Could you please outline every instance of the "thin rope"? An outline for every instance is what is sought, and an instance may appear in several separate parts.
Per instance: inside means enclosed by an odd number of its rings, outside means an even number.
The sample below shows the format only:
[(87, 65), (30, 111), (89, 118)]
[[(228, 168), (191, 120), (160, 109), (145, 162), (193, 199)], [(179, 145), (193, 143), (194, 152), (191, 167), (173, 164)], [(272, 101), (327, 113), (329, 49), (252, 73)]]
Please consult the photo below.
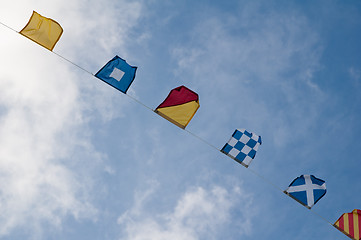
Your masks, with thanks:
[(335, 227), (332, 223), (325, 218), (314, 210), (312, 209), (310, 209), (311, 213), (312, 213), (327, 223), (334, 227)]
[(16, 30), (5, 24), (0, 21), (0, 24), (13, 31), (17, 33), (18, 33)]
[(139, 100), (132, 96), (128, 94), (125, 94), (125, 95), (135, 101), (139, 104), (146, 108), (154, 113), (155, 113), (153, 109), (145, 104), (143, 103)]
[(189, 133), (189, 134), (198, 139), (204, 143), (218, 151), (220, 151), (220, 149), (208, 142), (204, 139), (190, 131), (186, 129), (183, 130)]
[(254, 170), (250, 168), (247, 169), (249, 170), (255, 175), (265, 182), (266, 183), (273, 187), (274, 188), (280, 191), (284, 194), (284, 190), (282, 189), (271, 181), (266, 178)]
[(94, 77), (95, 77), (93, 73), (84, 68), (70, 60), (57, 53), (58, 52), (51, 51), (52, 53), (61, 58), (69, 63), (70, 63), (80, 69), (93, 76)]
[[(248, 168), (254, 175), (258, 177), (266, 183), (273, 187), (274, 188), (280, 191), (284, 194), (284, 191), (279, 187), (268, 179), (263, 176), (257, 172), (250, 168)], [(77, 64), (72, 61), (53, 51), (49, 51), (51, 52), (64, 60), (87, 73), (96, 78), (96, 76), (91, 72)], [(184, 129), (185, 131), (191, 135), (217, 151), (220, 152), (220, 149), (215, 146), (199, 136), (190, 131), (186, 129)], [(134, 97), (127, 94), (124, 94), (142, 106), (155, 113), (153, 109)], [(314, 210), (310, 209), (313, 214), (332, 226), (333, 226), (333, 224), (316, 212)], [(0, 24), (9, 29), (15, 32), (20, 34), (19, 32), (5, 24), (0, 21)]]

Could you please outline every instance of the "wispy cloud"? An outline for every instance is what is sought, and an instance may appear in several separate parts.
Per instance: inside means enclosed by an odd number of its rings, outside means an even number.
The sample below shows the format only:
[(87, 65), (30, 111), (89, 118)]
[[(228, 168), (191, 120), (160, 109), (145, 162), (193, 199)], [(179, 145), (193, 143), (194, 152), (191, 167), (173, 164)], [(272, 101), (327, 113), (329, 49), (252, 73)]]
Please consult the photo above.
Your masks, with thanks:
[[(288, 12), (276, 11), (271, 8), (265, 12), (261, 11), (262, 5), (255, 3), (247, 3), (240, 6), (238, 15), (223, 15), (207, 18), (195, 25), (190, 37), (192, 41), (179, 44), (176, 49), (172, 51), (174, 57), (178, 62), (177, 76), (185, 75), (182, 79), (194, 79), (193, 83), (204, 90), (208, 96), (201, 98), (206, 100), (208, 105), (217, 106), (217, 111), (226, 116), (228, 114), (242, 122), (247, 126), (257, 126), (267, 132), (268, 126), (273, 125), (272, 133), (275, 144), (279, 147), (284, 146), (285, 141), (279, 142), (280, 139), (290, 139), (292, 135), (305, 133), (314, 119), (318, 117), (318, 108), (326, 98), (314, 78), (314, 73), (320, 69), (320, 59), (323, 48), (320, 38), (307, 19), (300, 12), (292, 11)], [(235, 111), (234, 104), (239, 104), (240, 111)], [(213, 122), (218, 125), (226, 123)], [(308, 102), (311, 97), (312, 105)]]
[[(96, 212), (86, 198), (87, 186), (83, 185), (81, 178), (62, 162), (70, 157), (76, 149), (85, 148), (86, 136), (81, 132), (82, 118), (82, 106), (77, 104), (79, 97), (75, 83), (71, 82), (72, 75), (64, 71), (61, 75), (68, 76), (67, 80), (57, 78), (53, 75), (56, 71), (45, 70), (32, 72), (31, 66), (28, 62), (31, 58), (24, 57), (24, 61), (18, 61), (23, 67), (21, 72), (10, 77), (1, 79), (1, 105), (6, 109), (6, 113), (1, 116), (0, 137), (0, 159), (1, 183), (0, 220), (1, 224), (0, 231), (1, 235), (9, 233), (13, 228), (21, 226), (38, 229), (37, 225), (44, 221), (49, 221), (59, 226), (63, 217), (71, 213), (74, 217), (91, 216)], [(36, 61), (47, 69), (52, 69), (52, 65), (58, 63), (49, 59)], [(26, 81), (22, 81), (26, 72)], [(63, 91), (58, 91), (60, 84)]]
[(242, 207), (241, 213), (237, 220), (240, 224), (236, 224), (238, 228), (238, 236), (249, 234), (252, 230), (250, 207), (252, 203), (252, 198), (249, 194), (245, 194), (238, 185), (230, 189), (220, 186), (214, 186), (209, 188), (195, 187), (189, 190), (182, 195), (173, 209), (162, 214), (154, 215), (147, 211), (147, 199), (154, 198), (152, 195), (156, 194), (156, 189), (152, 187), (142, 195), (136, 194), (134, 206), (119, 217), (118, 222), (123, 230), (121, 239), (143, 240), (150, 239), (169, 239), (182, 240), (211, 239), (218, 239), (218, 236), (226, 224), (230, 224), (232, 212), (241, 205), (247, 205), (247, 207)]

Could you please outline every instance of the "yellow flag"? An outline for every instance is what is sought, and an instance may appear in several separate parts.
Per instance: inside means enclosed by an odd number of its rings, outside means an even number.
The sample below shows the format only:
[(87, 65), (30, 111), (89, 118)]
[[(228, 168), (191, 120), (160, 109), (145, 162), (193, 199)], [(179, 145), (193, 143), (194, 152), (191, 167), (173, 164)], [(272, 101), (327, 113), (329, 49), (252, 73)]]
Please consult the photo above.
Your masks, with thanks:
[(38, 12), (33, 11), (33, 13), (29, 21), (25, 27), (19, 33), (51, 51), (61, 36), (63, 31), (62, 27), (55, 21), (49, 18), (44, 17), (37, 13)]

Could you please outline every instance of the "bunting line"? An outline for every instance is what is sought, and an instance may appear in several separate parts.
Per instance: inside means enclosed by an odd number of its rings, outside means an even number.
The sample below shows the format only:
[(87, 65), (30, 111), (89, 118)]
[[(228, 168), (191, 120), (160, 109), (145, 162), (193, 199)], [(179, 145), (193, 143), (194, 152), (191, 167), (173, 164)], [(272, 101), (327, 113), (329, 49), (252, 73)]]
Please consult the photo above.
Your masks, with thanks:
[(58, 52), (51, 51), (52, 53), (61, 58), (69, 63), (70, 63), (80, 69), (93, 76), (94, 77), (95, 77), (93, 73), (84, 68), (70, 60), (57, 53)]
[(18, 33), (16, 30), (5, 24), (0, 21), (0, 24), (9, 29), (17, 33)]
[[(271, 186), (275, 189), (283, 193), (284, 193), (284, 190), (265, 177), (254, 170), (246, 167), (252, 173), (264, 182)], [(68, 59), (56, 52), (50, 50), (53, 54), (71, 64), (81, 70), (89, 74), (95, 78), (99, 80), (93, 73), (74, 62)], [(208, 142), (208, 141), (204, 139), (192, 132), (187, 129), (182, 129), (184, 130), (189, 134), (196, 138), (205, 144), (221, 153), (221, 149)], [(126, 93), (124, 93), (125, 95), (140, 105), (149, 110), (155, 113), (153, 109), (136, 98)], [(311, 213), (312, 213), (320, 219), (334, 227), (334, 228), (338, 230), (337, 227), (321, 215), (315, 211), (311, 209)], [(21, 35), (18, 31), (5, 24), (0, 21), (0, 24), (16, 33), (20, 34)]]

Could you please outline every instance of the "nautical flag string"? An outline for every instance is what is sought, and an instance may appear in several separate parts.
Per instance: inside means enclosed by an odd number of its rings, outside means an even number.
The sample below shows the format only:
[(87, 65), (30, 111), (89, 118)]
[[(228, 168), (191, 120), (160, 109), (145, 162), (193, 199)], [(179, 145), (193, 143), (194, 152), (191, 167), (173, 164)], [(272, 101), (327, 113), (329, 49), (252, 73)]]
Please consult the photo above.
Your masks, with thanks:
[[(52, 50), (62, 34), (63, 30), (59, 24), (53, 20), (42, 16), (34, 11), (32, 16), (27, 25), (19, 33), (37, 43), (48, 49), (54, 54), (93, 76), (98, 78), (118, 89), (125, 94), (134, 79), (137, 67), (133, 67), (127, 64), (124, 60), (117, 56), (110, 61), (95, 75), (59, 54), (52, 51)], [(185, 131), (212, 147), (220, 151), (247, 167), (255, 156), (259, 146), (262, 144), (261, 137), (244, 129), (235, 131), (231, 138), (221, 150), (211, 144), (207, 141), (195, 134), (185, 129)], [(316, 203), (326, 194), (326, 182), (311, 175), (302, 175), (294, 180), (284, 192), (302, 204), (310, 209)], [(335, 223), (335, 227), (348, 234), (345, 226), (351, 222), (350, 217), (346, 220), (345, 214)], [(250, 168), (252, 173), (259, 177), (265, 182), (278, 189), (276, 185)], [(126, 94), (136, 102), (154, 112), (154, 110), (135, 98)], [(360, 224), (360, 210), (357, 210), (357, 220)], [(0, 24), (16, 32), (17, 31), (1, 22)], [(352, 214), (355, 227), (355, 209)], [(318, 214), (315, 214), (323, 220), (333, 225)], [(117, 60), (121, 64), (113, 64), (113, 60)], [(50, 28), (49, 30), (46, 25), (41, 25), (44, 21)], [(353, 239), (358, 239), (356, 234)], [(360, 230), (361, 225), (358, 225)]]

